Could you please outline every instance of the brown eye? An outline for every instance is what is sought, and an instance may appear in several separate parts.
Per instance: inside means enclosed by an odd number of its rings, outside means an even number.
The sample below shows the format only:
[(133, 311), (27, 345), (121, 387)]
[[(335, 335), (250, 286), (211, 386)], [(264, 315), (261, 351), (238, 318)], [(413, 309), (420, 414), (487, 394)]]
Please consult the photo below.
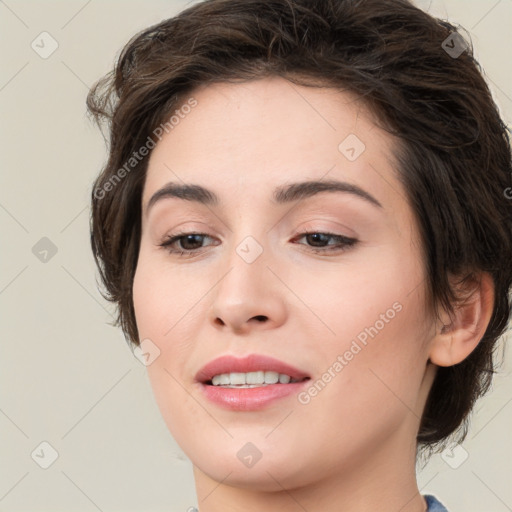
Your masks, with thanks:
[[(301, 233), (296, 239), (305, 238), (310, 245), (309, 246), (313, 252), (322, 253), (333, 251), (342, 251), (347, 249), (357, 243), (356, 239), (337, 234), (320, 232), (311, 231), (309, 232)], [(334, 240), (338, 243), (329, 244), (329, 240)]]
[(167, 250), (171, 253), (180, 253), (180, 255), (196, 252), (203, 247), (202, 244), (204, 238), (210, 238), (208, 235), (199, 233), (179, 233), (166, 239), (159, 245)]

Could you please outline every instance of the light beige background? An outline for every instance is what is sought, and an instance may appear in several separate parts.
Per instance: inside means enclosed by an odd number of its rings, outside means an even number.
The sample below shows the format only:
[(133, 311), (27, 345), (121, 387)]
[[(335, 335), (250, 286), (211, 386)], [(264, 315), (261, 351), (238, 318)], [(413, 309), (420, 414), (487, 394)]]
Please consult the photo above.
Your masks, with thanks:
[[(89, 246), (88, 220), (90, 187), (106, 156), (102, 136), (85, 116), (85, 97), (89, 86), (111, 67), (121, 47), (136, 31), (178, 13), (187, 3), (183, 1), (26, 1), (0, 0), (0, 48), (2, 60), (0, 75), (1, 145), (0, 221), (2, 237), (0, 292), (2, 352), (0, 374), (0, 511), (125, 511), (184, 511), (197, 504), (190, 463), (169, 434), (154, 402), (144, 366), (133, 356), (119, 330), (111, 326), (113, 308), (98, 293), (95, 280), (97, 276)], [(508, 350), (506, 363), (495, 379), (493, 391), (478, 403), (467, 440), (448, 460), (459, 463), (467, 451), (468, 458), (455, 470), (438, 454), (418, 473), (421, 492), (437, 494), (452, 512), (504, 512), (512, 510), (512, 357)], [(421, 8), (459, 23), (469, 30), (479, 59), (507, 123), (512, 120), (512, 0), (417, 1)], [(30, 45), (45, 30), (58, 42), (58, 49), (44, 60)], [(45, 236), (55, 245), (58, 252), (43, 263), (31, 250)], [(40, 443), (48, 442), (59, 455), (46, 470), (39, 465), (51, 461), (51, 448)]]

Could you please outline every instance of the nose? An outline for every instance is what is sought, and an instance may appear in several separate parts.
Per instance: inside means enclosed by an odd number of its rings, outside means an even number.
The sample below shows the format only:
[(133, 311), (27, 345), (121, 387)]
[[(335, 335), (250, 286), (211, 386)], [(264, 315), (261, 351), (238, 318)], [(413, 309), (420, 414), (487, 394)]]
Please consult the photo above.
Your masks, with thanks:
[(269, 267), (265, 253), (261, 254), (255, 261), (249, 263), (235, 253), (234, 257), (230, 258), (227, 270), (213, 291), (214, 295), (210, 313), (215, 328), (239, 334), (247, 334), (254, 330), (260, 330), (275, 329), (284, 323), (287, 315), (285, 296), (287, 289), (278, 276), (279, 272)]

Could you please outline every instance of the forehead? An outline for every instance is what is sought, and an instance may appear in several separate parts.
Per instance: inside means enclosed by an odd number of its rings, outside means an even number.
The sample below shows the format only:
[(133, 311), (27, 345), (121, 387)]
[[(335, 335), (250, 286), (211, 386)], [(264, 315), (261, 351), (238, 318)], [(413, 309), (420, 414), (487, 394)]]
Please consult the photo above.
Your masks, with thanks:
[(392, 151), (396, 140), (376, 126), (373, 115), (356, 95), (338, 89), (299, 86), (280, 78), (266, 78), (237, 84), (222, 82), (199, 87), (190, 94), (195, 103), (194, 107), (175, 112), (174, 123), (157, 144), (150, 157), (143, 201), (146, 205), (151, 194), (170, 181), (197, 183), (217, 192), (222, 200), (230, 200), (242, 196), (268, 195), (278, 185), (303, 179), (333, 179), (347, 181), (366, 188), (372, 195), (380, 197), (383, 204), (398, 200), (396, 193), (400, 185), (396, 179)]

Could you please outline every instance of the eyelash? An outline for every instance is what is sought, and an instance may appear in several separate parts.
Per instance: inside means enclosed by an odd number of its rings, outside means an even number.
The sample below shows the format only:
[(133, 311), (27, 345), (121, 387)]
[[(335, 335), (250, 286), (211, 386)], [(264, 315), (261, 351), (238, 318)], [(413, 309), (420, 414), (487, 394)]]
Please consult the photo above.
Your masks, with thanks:
[[(335, 234), (334, 233), (317, 231), (307, 231), (296, 235), (295, 239), (314, 234), (324, 235), (339, 240), (338, 247), (332, 248), (317, 248), (313, 246), (309, 246), (313, 253), (322, 254), (333, 252), (343, 252), (354, 246), (358, 241), (357, 239)], [(209, 237), (209, 235), (203, 233), (189, 232), (180, 232), (165, 239), (159, 246), (162, 247), (172, 254), (179, 254), (179, 257), (193, 256), (193, 253), (198, 254), (201, 248), (197, 249), (173, 249), (173, 244), (186, 237), (194, 235), (204, 237)]]

